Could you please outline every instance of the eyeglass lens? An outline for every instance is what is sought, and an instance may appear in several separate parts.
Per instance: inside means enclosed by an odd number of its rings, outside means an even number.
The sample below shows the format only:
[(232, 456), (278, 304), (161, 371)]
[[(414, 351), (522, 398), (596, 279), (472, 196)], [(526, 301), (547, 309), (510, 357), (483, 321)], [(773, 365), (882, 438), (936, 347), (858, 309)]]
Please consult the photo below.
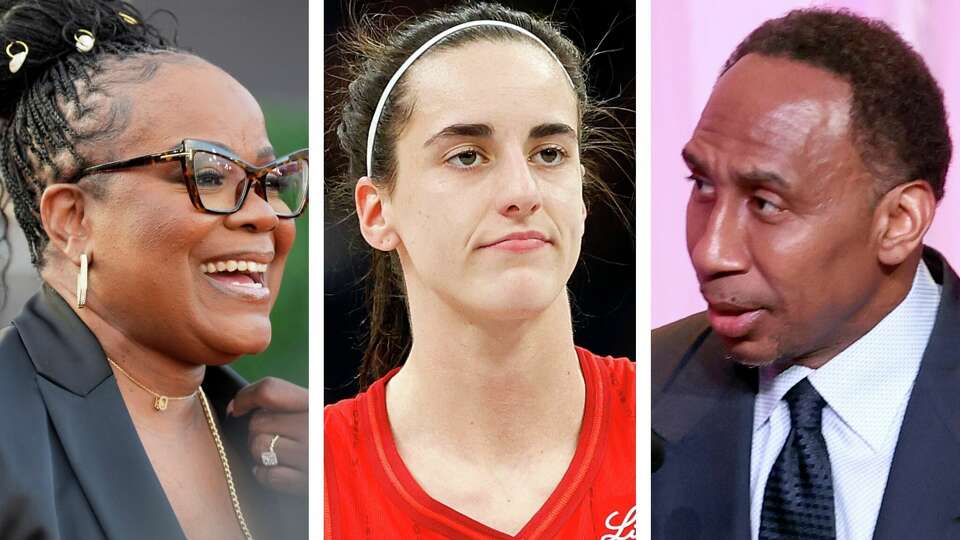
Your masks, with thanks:
[[(247, 174), (243, 167), (226, 158), (208, 152), (196, 151), (193, 158), (193, 174), (203, 206), (209, 210), (229, 212), (236, 209), (246, 187)], [(308, 175), (308, 163), (304, 160), (289, 160), (277, 164), (262, 177), (265, 184), (266, 200), (279, 216), (289, 216), (298, 214), (302, 210), (307, 195)]]

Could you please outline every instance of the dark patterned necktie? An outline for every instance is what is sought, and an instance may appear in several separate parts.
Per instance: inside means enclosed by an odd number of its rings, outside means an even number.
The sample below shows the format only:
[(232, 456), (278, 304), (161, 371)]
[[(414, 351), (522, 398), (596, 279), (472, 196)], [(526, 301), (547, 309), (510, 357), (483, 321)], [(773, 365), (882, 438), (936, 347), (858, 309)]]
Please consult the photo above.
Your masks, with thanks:
[(832, 475), (826, 444), (821, 431), (821, 412), (826, 403), (809, 381), (805, 378), (787, 392), (785, 398), (790, 408), (791, 428), (786, 441), (771, 471), (766, 484), (761, 515), (759, 536), (761, 540), (800, 539), (809, 540), (832, 540), (836, 538)]

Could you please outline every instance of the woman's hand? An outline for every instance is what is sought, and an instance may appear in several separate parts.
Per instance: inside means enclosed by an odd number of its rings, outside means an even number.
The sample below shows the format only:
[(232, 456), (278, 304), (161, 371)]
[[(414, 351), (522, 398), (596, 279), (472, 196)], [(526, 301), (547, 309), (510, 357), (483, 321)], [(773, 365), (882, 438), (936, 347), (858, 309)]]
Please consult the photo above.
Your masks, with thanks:
[[(308, 477), (308, 390), (285, 380), (267, 377), (240, 390), (227, 408), (228, 414), (242, 416), (253, 411), (249, 425), (249, 448), (257, 465), (254, 469), (254, 475), (261, 484), (278, 491), (302, 495), (307, 495)], [(273, 447), (278, 463), (272, 466), (263, 465), (262, 454), (270, 449), (270, 444), (275, 435), (279, 437)]]

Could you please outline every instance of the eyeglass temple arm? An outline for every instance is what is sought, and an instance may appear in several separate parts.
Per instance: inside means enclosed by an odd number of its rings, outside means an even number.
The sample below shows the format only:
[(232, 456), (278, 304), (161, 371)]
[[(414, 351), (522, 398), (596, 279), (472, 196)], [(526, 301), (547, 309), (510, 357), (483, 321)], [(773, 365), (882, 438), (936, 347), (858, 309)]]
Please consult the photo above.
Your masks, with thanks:
[(102, 164), (84, 169), (81, 174), (85, 175), (94, 173), (120, 169), (137, 167), (162, 162), (171, 161), (190, 156), (192, 152), (188, 151), (176, 150), (153, 154)]
[(258, 183), (262, 183), (264, 177), (278, 165), (297, 160), (308, 161), (309, 149), (302, 149), (277, 159), (270, 163), (262, 167), (254, 167), (244, 163), (244, 168), (249, 172), (256, 171), (251, 178)]

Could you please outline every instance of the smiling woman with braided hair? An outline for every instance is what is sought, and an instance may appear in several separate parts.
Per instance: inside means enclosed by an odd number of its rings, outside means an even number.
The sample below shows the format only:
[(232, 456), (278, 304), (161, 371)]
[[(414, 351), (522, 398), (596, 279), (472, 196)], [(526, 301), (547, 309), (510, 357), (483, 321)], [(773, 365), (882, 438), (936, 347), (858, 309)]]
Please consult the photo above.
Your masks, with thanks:
[(25, 0), (0, 3), (0, 39), (10, 63), (0, 66), (0, 177), (44, 284), (9, 327), (0, 331), (0, 528), (1, 538), (141, 538), (173, 539), (302, 538), (306, 533), (307, 390), (272, 378), (249, 386), (224, 364), (266, 348), (271, 338), (270, 314), (295, 235), (294, 221), (306, 204), (308, 158), (306, 149), (278, 158), (271, 147), (258, 103), (236, 80), (204, 60), (178, 49), (127, 3), (108, 0)]

